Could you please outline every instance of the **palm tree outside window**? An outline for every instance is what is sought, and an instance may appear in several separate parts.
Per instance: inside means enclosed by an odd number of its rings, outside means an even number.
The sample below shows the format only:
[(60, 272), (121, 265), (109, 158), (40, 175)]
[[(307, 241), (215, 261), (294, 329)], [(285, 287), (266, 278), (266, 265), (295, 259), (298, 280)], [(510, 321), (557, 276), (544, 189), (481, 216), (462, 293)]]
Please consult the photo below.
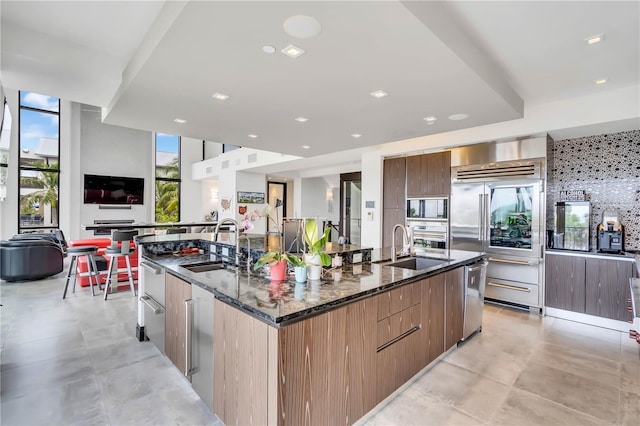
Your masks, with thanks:
[(181, 181), (180, 158), (180, 148), (181, 140), (179, 136), (156, 133), (155, 140), (155, 221), (163, 223), (180, 221), (180, 185)]
[(60, 102), (58, 98), (24, 91), (19, 91), (19, 198), (20, 196), (18, 231), (22, 233), (48, 229), (57, 229), (59, 225), (59, 176), (60, 172), (59, 155), (60, 150), (59, 139), (59, 128)]

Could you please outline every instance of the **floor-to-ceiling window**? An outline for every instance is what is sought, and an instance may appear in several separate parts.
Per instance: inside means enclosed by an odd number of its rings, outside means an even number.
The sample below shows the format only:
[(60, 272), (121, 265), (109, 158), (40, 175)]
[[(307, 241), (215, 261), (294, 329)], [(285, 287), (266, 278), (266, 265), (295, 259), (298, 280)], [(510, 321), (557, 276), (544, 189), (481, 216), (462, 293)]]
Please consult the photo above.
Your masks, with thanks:
[(59, 208), (59, 176), (60, 172), (59, 155), (60, 148), (59, 141), (59, 132), (60, 102), (58, 98), (20, 90), (19, 97), (19, 215), (18, 232), (30, 232), (50, 228), (58, 228)]
[(164, 223), (169, 222), (179, 222), (180, 218), (180, 184), (181, 180), (180, 159), (180, 145), (181, 141), (179, 136), (156, 133), (155, 138), (155, 221)]
[(9, 153), (11, 124), (11, 115), (5, 99), (2, 106), (3, 110), (2, 118), (0, 121), (0, 201), (3, 201), (6, 197), (7, 192), (6, 187), (8, 172)]

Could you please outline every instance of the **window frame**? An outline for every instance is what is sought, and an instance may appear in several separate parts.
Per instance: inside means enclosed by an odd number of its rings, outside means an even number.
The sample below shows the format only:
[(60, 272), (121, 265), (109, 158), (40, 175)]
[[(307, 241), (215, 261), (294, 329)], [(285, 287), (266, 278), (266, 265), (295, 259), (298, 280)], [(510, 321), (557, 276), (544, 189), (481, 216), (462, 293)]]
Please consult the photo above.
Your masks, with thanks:
[[(58, 110), (54, 111), (28, 106), (22, 105), (22, 93), (36, 93), (28, 91), (18, 91), (18, 115), (17, 119), (18, 127), (18, 151), (17, 149), (18, 173), (17, 185), (18, 193), (17, 213), (18, 223), (18, 232), (20, 235), (24, 231), (28, 231), (54, 229), (60, 229), (60, 176), (61, 172), (60, 137), (60, 118), (62, 114), (62, 108), (60, 98), (56, 98), (52, 96), (48, 96), (57, 99), (58, 105)], [(23, 110), (47, 114), (58, 117), (57, 132), (57, 168), (47, 167), (38, 167), (23, 165), (21, 156), (22, 150), (22, 112)], [(21, 216), (21, 201), (22, 175), (22, 171), (37, 172), (52, 172), (57, 173), (57, 182), (58, 180), (56, 205), (55, 209), (57, 222), (49, 226), (27, 225), (22, 225)]]

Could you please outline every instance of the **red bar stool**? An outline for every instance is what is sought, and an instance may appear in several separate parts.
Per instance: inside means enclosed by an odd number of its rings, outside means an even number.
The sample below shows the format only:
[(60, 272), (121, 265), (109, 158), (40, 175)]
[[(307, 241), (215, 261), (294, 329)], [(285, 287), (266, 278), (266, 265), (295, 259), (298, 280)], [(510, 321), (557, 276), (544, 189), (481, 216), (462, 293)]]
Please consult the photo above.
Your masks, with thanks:
[(137, 229), (130, 231), (114, 231), (112, 237), (112, 242), (120, 242), (121, 246), (118, 248), (112, 248), (113, 246), (106, 249), (104, 255), (109, 257), (107, 281), (106, 282), (104, 290), (104, 300), (107, 300), (109, 288), (112, 284), (112, 275), (115, 267), (116, 283), (118, 278), (118, 258), (124, 257), (126, 262), (128, 278), (130, 285), (131, 292), (135, 296), (136, 294), (133, 279), (133, 274), (131, 266), (130, 256), (132, 253), (131, 245), (138, 233)]
[(96, 246), (79, 246), (75, 247), (69, 247), (67, 250), (67, 254), (72, 256), (71, 262), (67, 276), (62, 298), (65, 300), (70, 279), (73, 275), (73, 287), (72, 291), (74, 294), (77, 280), (77, 269), (78, 259), (82, 256), (86, 257), (89, 279), (89, 284), (91, 288), (92, 297), (95, 295), (92, 278), (93, 277), (98, 288), (100, 291), (99, 272), (96, 264), (95, 257), (98, 247)]

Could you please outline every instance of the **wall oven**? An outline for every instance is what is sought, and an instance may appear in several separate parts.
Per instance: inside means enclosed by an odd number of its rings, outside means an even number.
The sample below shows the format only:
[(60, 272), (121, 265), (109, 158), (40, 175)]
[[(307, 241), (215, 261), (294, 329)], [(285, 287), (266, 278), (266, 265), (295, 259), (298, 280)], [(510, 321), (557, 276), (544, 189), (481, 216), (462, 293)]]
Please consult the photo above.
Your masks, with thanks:
[(436, 198), (411, 198), (407, 199), (407, 203), (406, 216), (407, 220), (448, 220), (448, 199), (445, 197), (438, 197)]
[(446, 249), (448, 245), (448, 222), (445, 220), (437, 221), (415, 220), (407, 219), (407, 225), (412, 239), (413, 245), (415, 251), (420, 251), (420, 249), (436, 248), (441, 249)]

